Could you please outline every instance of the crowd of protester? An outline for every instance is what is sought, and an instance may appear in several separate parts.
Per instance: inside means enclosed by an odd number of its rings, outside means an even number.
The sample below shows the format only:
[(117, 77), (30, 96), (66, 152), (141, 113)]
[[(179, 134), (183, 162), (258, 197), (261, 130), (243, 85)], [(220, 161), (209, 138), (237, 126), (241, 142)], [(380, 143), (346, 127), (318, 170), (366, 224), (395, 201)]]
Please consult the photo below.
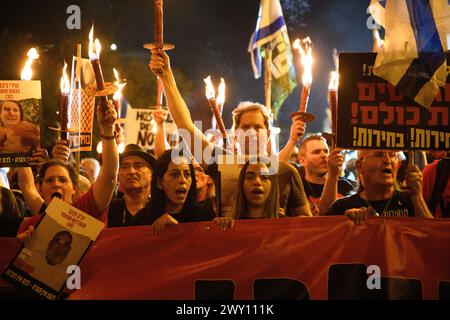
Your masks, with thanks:
[[(423, 152), (422, 161), (411, 164), (405, 156), (410, 154), (389, 150), (359, 150), (354, 158), (347, 158), (343, 150), (329, 145), (320, 133), (305, 134), (306, 127), (301, 117), (293, 117), (289, 141), (277, 155), (270, 149), (270, 111), (260, 104), (246, 101), (238, 105), (233, 112), (233, 129), (235, 140), (232, 148), (216, 145), (202, 132), (194, 126), (189, 109), (177, 87), (168, 55), (160, 49), (153, 49), (149, 67), (163, 84), (169, 111), (177, 127), (189, 133), (191, 141), (185, 141), (188, 148), (170, 149), (162, 127), (168, 112), (156, 110), (154, 117), (159, 127), (153, 150), (146, 150), (131, 143), (119, 155), (113, 126), (118, 116), (110, 103), (104, 112), (98, 110), (97, 115), (102, 141), (101, 165), (95, 158), (84, 158), (77, 169), (72, 161), (67, 141), (57, 140), (50, 155), (43, 149), (35, 148), (28, 168), (9, 168), (7, 183), (0, 187), (0, 236), (17, 237), (23, 241), (32, 236), (35, 226), (55, 196), (106, 223), (107, 228), (137, 225), (151, 225), (154, 234), (161, 234), (168, 225), (195, 221), (214, 221), (219, 230), (225, 231), (234, 226), (235, 220), (246, 219), (276, 218), (293, 219), (332, 215), (347, 215), (357, 226), (370, 217), (403, 217), (446, 218), (450, 216), (449, 156), (447, 152)], [(207, 153), (215, 160), (220, 155), (243, 157), (244, 161), (234, 189), (236, 193), (231, 213), (223, 216), (217, 198), (221, 186), (217, 184), (217, 167), (194, 156)], [(257, 148), (250, 148), (252, 141)]]

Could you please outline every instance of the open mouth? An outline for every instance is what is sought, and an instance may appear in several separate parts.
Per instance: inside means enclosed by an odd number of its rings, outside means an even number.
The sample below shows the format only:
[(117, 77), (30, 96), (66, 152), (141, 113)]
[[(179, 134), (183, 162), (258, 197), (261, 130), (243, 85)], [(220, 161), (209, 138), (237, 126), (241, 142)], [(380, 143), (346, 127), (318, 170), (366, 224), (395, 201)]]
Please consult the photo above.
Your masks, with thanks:
[(251, 193), (254, 195), (262, 195), (264, 193), (263, 190), (259, 189), (254, 189), (250, 191), (252, 192)]
[(57, 198), (62, 199), (62, 194), (59, 192), (56, 192), (52, 193), (51, 197), (53, 198)]
[(386, 168), (382, 170), (382, 173), (387, 174), (392, 174), (392, 169), (388, 168)]
[(187, 189), (185, 188), (181, 188), (176, 190), (176, 194), (181, 195), (186, 195), (187, 191)]

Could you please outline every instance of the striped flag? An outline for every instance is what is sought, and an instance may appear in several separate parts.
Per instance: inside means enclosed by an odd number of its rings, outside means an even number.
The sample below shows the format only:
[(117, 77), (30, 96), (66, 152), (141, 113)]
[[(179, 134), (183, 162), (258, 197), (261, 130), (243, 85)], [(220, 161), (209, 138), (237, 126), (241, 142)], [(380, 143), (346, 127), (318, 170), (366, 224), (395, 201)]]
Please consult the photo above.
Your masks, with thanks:
[(410, 98), (428, 109), (437, 94), (440, 86), (444, 86), (446, 79), (446, 65), (445, 50), (447, 50), (447, 35), (450, 31), (450, 8), (448, 0), (387, 0), (385, 7), (381, 6), (378, 0), (372, 0), (370, 8), (375, 20), (385, 28), (385, 40), (384, 45), (379, 52), (374, 67), (374, 74), (386, 80), (401, 90)]
[(286, 25), (284, 19), (281, 6), (279, 0), (261, 0), (260, 8), (255, 32), (252, 34), (248, 50), (251, 54), (251, 58), (255, 79), (261, 77), (261, 57), (264, 53), (264, 47), (270, 44), (272, 51), (272, 58), (271, 71), (272, 75), (271, 98), (272, 110), (275, 120), (281, 106), (287, 97), (297, 85), (296, 80), (292, 53)]

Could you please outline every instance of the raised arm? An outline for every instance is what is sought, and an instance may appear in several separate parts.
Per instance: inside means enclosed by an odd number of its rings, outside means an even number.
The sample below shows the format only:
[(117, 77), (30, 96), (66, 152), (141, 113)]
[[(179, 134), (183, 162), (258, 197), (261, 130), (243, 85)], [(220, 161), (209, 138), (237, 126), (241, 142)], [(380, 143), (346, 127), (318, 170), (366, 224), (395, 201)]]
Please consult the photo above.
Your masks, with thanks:
[(167, 110), (161, 109), (157, 109), (152, 112), (152, 116), (157, 126), (157, 131), (155, 137), (155, 142), (154, 149), (155, 157), (157, 158), (166, 150), (170, 148), (166, 140), (166, 136), (165, 132), (164, 123), (166, 121), (168, 113)]
[(93, 190), (95, 202), (98, 210), (103, 211), (106, 209), (110, 202), (115, 188), (118, 172), (119, 160), (118, 151), (114, 135), (114, 123), (117, 117), (116, 111), (111, 103), (109, 103), (104, 115), (98, 106), (97, 111), (97, 115), (100, 132), (102, 139), (102, 166), (98, 177), (93, 184)]
[(289, 140), (280, 152), (278, 156), (279, 156), (279, 159), (285, 161), (289, 161), (294, 148), (303, 136), (305, 132), (306, 125), (303, 121), (301, 116), (297, 116), (292, 119), (292, 123), (291, 127)]
[(423, 177), (421, 172), (418, 167), (414, 165), (415, 166), (408, 166), (405, 179), (406, 181), (406, 186), (411, 197), (412, 202), (414, 207), (415, 215), (417, 217), (434, 218), (430, 211), (423, 197), (422, 191), (423, 183)]
[(168, 55), (161, 49), (153, 49), (151, 53), (151, 58), (149, 66), (154, 74), (161, 79), (169, 110), (174, 121), (178, 129), (186, 130), (190, 136), (190, 145), (192, 154), (196, 154), (194, 147), (197, 145), (193, 142), (198, 140), (198, 144), (201, 140), (202, 153), (211, 144), (201, 131), (194, 124), (192, 120), (191, 115), (187, 106), (177, 87), (170, 65), (170, 61)]
[(341, 153), (341, 149), (336, 148), (331, 151), (328, 157), (327, 161), (328, 165), (328, 171), (324, 186), (320, 200), (319, 205), (319, 215), (325, 215), (325, 214), (337, 198), (338, 190), (338, 180), (344, 161), (344, 157)]
[(44, 202), (43, 198), (41, 197), (36, 188), (35, 183), (34, 177), (32, 172), (31, 167), (20, 167), (22, 168), (17, 168), (18, 182), (23, 196), (26, 204), (32, 215), (37, 215), (39, 212)]
[(15, 169), (17, 173), (19, 186), (20, 188), (26, 204), (32, 215), (37, 215), (41, 208), (44, 203), (43, 199), (36, 188), (34, 176), (31, 167), (32, 167), (36, 167), (38, 171), (44, 162), (48, 161), (49, 157), (46, 150), (42, 148), (38, 148), (37, 150), (33, 152), (31, 157), (29, 161), (30, 167), (21, 167)]
[(70, 156), (69, 141), (59, 139), (57, 140), (56, 140), (55, 144), (52, 150), (52, 158), (54, 159), (58, 159), (64, 162), (68, 162)]

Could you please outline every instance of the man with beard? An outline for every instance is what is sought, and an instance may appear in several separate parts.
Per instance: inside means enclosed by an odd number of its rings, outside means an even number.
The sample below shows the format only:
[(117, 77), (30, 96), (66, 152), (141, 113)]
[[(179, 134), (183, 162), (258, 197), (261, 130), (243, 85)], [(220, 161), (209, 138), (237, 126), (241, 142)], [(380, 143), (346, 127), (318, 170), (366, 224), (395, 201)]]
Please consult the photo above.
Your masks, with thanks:
[(356, 182), (342, 177), (340, 175), (344, 159), (340, 149), (336, 148), (330, 152), (325, 139), (319, 134), (309, 136), (302, 141), (299, 150), (299, 159), (302, 166), (301, 172), (302, 180), (307, 198), (308, 198), (313, 215), (323, 215), (337, 198), (350, 195), (355, 192)]
[(131, 220), (139, 210), (145, 207), (150, 199), (151, 176), (156, 159), (137, 145), (133, 144), (129, 144), (120, 156), (120, 160), (118, 177), (119, 187), (124, 194), (122, 197), (111, 202), (108, 213), (108, 227), (117, 227), (128, 226)]

